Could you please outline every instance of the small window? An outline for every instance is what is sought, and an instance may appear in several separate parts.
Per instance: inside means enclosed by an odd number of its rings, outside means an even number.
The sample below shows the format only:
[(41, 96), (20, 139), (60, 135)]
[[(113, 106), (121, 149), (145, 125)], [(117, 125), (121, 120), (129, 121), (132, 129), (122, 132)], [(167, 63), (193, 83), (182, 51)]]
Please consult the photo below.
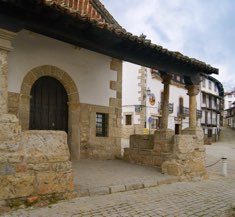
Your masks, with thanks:
[(127, 115), (125, 116), (126, 118), (125, 117), (126, 123), (125, 121), (126, 125), (132, 125), (132, 115)]
[(202, 87), (206, 87), (206, 79), (204, 77), (202, 80)]
[(100, 113), (96, 113), (96, 136), (99, 137), (107, 137), (108, 135), (108, 114)]
[(208, 137), (211, 138), (212, 136), (212, 129), (208, 129)]
[(215, 83), (214, 84), (214, 91), (217, 92), (217, 87)]
[(211, 91), (212, 87), (212, 83), (213, 82), (209, 81), (209, 88)]
[(203, 94), (203, 103), (206, 104), (206, 96), (207, 95)]

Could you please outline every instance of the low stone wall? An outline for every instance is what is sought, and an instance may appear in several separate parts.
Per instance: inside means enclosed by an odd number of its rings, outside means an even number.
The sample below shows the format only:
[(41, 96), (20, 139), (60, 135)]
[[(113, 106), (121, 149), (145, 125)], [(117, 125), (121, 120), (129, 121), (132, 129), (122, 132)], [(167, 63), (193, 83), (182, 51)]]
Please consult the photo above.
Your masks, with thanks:
[(130, 138), (130, 148), (125, 148), (124, 150), (124, 154), (123, 159), (129, 162), (144, 165), (155, 166), (160, 167), (162, 162), (161, 161), (160, 154), (153, 150), (154, 140), (154, 135), (131, 135)]
[(159, 167), (160, 168), (162, 163), (161, 156), (156, 154), (153, 150), (142, 150), (127, 148), (124, 149), (124, 154), (123, 159), (128, 162), (143, 165)]
[(147, 149), (153, 149), (153, 145), (154, 137), (153, 135), (131, 135), (130, 138), (130, 148)]
[(206, 153), (205, 152), (204, 142), (204, 138), (202, 129), (198, 128), (194, 130), (187, 129), (183, 131), (183, 135), (173, 135), (174, 145), (171, 147), (173, 148), (171, 152), (168, 156), (168, 160), (165, 160), (162, 166), (162, 172), (171, 175), (179, 176), (183, 180), (188, 179), (186, 180), (191, 180), (202, 179), (207, 178), (207, 173), (205, 165), (206, 161), (205, 160)]
[(7, 140), (0, 142), (0, 206), (5, 206), (12, 207), (19, 206), (23, 204), (41, 203), (46, 200), (50, 202), (70, 197), (73, 193), (74, 188), (74, 184), (72, 172), (72, 167), (69, 158), (70, 157), (67, 142), (67, 136), (65, 132), (57, 131), (25, 131)]
[(183, 130), (181, 135), (174, 135), (173, 131), (169, 129), (155, 131), (155, 135), (132, 135), (130, 138), (130, 148), (126, 148), (124, 152), (124, 160), (129, 162), (152, 166), (156, 166), (161, 167), (162, 173), (164, 173), (180, 177), (183, 180), (195, 180), (207, 178), (207, 173), (205, 165), (205, 157), (204, 136), (201, 128), (192, 129), (188, 128)]

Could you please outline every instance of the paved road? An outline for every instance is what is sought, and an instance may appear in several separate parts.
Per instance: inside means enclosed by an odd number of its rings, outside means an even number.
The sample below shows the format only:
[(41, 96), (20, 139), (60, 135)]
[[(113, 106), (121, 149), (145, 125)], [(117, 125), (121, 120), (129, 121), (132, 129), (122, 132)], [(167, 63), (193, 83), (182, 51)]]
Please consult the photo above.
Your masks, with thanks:
[[(228, 158), (228, 174), (235, 174), (235, 130), (232, 130), (228, 128), (222, 128), (220, 139), (220, 141), (211, 145), (207, 145), (206, 147), (207, 157), (207, 163), (208, 165), (212, 164), (222, 157), (224, 157), (223, 156)], [(221, 162), (219, 162), (219, 163), (212, 167), (208, 168), (209, 172), (213, 175), (222, 173), (221, 172)]]
[(10, 215), (5, 215), (5, 217), (11, 216), (18, 217), (22, 216), (39, 217), (49, 217), (71, 216), (75, 217), (102, 216), (113, 217), (124, 216), (128, 217), (135, 216), (144, 216), (148, 217), (153, 216), (175, 216), (179, 217), (190, 216), (216, 216), (221, 217), (225, 211), (229, 209), (231, 202), (235, 200), (235, 186), (234, 177), (226, 178), (219, 181), (217, 180), (212, 180), (200, 182), (188, 183), (181, 182), (168, 185), (162, 185), (157, 187), (113, 194), (101, 196), (78, 198), (70, 201), (57, 204), (50, 207), (32, 210), (22, 210), (15, 212)]
[[(221, 154), (225, 154), (229, 156), (229, 175), (223, 178), (220, 174), (220, 170), (221, 164), (219, 163), (212, 167), (208, 168), (209, 172), (214, 174), (209, 180), (198, 182), (183, 182), (166, 185), (162, 185), (155, 187), (100, 196), (77, 198), (70, 201), (62, 202), (48, 207), (24, 210), (19, 210), (2, 216), (9, 217), (48, 217), (46, 216), (55, 217), (85, 217), (92, 216), (97, 217), (101, 216), (110, 217), (140, 217), (138, 216), (145, 217), (153, 216), (160, 217), (184, 217), (189, 216), (202, 217), (219, 216), (217, 217), (228, 216), (227, 212), (230, 208), (231, 203), (235, 201), (235, 154), (234, 150), (235, 132), (225, 128), (222, 137), (222, 142), (208, 146), (207, 147), (208, 158), (207, 160), (212, 162), (221, 157)], [(229, 138), (228, 140), (224, 140), (225, 137)]]

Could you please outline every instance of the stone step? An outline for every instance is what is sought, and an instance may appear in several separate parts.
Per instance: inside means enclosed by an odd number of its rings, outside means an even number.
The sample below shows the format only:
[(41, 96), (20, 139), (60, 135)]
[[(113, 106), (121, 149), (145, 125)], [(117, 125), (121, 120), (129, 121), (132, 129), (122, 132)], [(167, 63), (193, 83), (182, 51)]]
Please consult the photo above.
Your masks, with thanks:
[(99, 195), (105, 195), (110, 194), (135, 190), (154, 187), (165, 184), (171, 184), (180, 181), (178, 177), (168, 177), (164, 179), (163, 178), (156, 180), (143, 180), (130, 182), (121, 184), (106, 186), (99, 186), (85, 187), (79, 186), (75, 187), (75, 190), (78, 197), (94, 196)]

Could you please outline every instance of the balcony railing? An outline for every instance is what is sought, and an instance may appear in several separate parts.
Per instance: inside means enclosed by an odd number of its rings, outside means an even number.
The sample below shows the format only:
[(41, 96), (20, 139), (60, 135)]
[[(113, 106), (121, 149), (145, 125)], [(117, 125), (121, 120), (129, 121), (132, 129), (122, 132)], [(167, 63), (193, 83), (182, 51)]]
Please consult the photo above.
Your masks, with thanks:
[(197, 118), (202, 118), (202, 111), (201, 110), (197, 110)]
[[(180, 107), (179, 106), (178, 111), (179, 116), (188, 117), (189, 115), (189, 108), (187, 107)], [(197, 118), (201, 118), (202, 116), (202, 111), (201, 110), (197, 110)]]
[[(168, 108), (168, 110), (169, 114), (173, 113), (174, 109), (174, 103), (169, 103)], [(162, 112), (162, 108), (163, 104), (160, 102), (158, 102), (158, 110), (161, 115)]]
[(232, 108), (225, 110), (224, 114), (225, 116), (225, 118), (234, 117), (235, 115), (235, 107), (232, 107)]
[(204, 108), (210, 109), (218, 111), (223, 110), (221, 108), (223, 107), (219, 104), (210, 104), (202, 103), (201, 107)]
[(179, 116), (181, 116), (188, 117), (189, 115), (189, 108), (187, 107), (180, 107), (182, 106), (178, 107), (178, 112)]
[(205, 119), (206, 118), (202, 119), (201, 118), (201, 123), (207, 125), (212, 125), (216, 126), (217, 125), (217, 121), (216, 118), (211, 118), (213, 119), (209, 118)]

